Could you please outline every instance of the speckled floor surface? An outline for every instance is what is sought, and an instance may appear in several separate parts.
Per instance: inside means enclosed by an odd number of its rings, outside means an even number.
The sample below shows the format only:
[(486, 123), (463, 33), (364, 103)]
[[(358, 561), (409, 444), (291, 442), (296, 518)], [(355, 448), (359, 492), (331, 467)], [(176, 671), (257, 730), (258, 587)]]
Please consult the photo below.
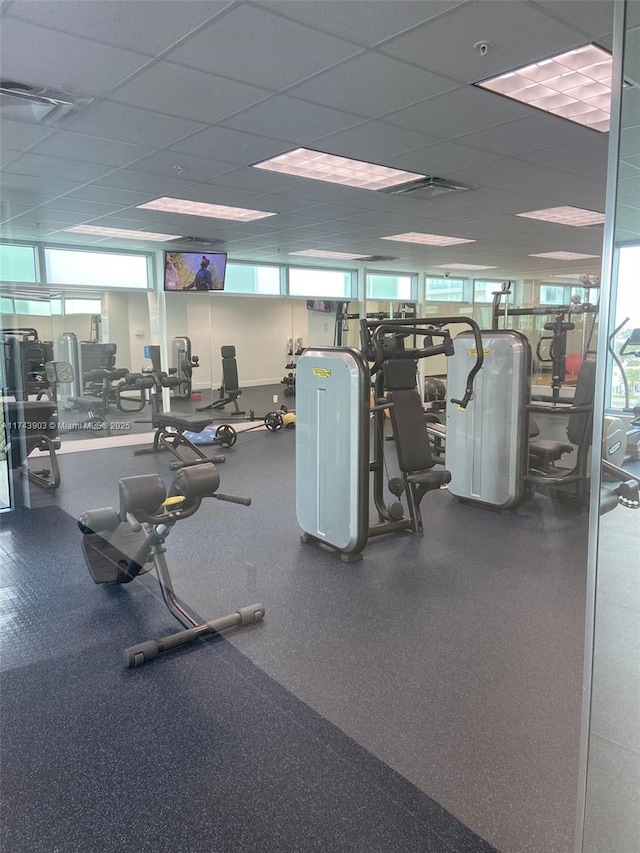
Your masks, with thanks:
[[(263, 624), (228, 636), (228, 643), (360, 747), (504, 853), (570, 853), (574, 831), (582, 681), (587, 517), (581, 513), (561, 511), (540, 497), (510, 516), (457, 504), (445, 493), (429, 494), (422, 503), (426, 536), (382, 537), (369, 545), (363, 562), (345, 566), (335, 556), (301, 544), (295, 517), (294, 468), (295, 432), (258, 430), (240, 437), (220, 470), (222, 491), (253, 497), (251, 508), (206, 501), (195, 517), (176, 527), (168, 542), (168, 558), (179, 594), (208, 619), (261, 599), (268, 610)], [(30, 490), (32, 506), (58, 505), (73, 518), (85, 509), (117, 503), (117, 478), (158, 470), (168, 483), (172, 475), (164, 457), (133, 457), (131, 448), (61, 455), (63, 481), (58, 493)], [(142, 621), (148, 617), (138, 595), (130, 599), (135, 584), (115, 595), (90, 583), (72, 539), (63, 552), (74, 560), (70, 581), (83, 587), (74, 604), (90, 645), (99, 647), (103, 679), (138, 685), (137, 673), (120, 672), (122, 647), (149, 637), (149, 631), (113, 631), (104, 614), (128, 601)], [(159, 665), (154, 672), (175, 671), (175, 680), (189, 693), (211, 687), (206, 677), (190, 674), (196, 655), (182, 654), (173, 663)], [(74, 640), (58, 623), (55, 658), (73, 652)], [(46, 657), (47, 640), (39, 639), (34, 664)], [(359, 847), (325, 845), (326, 850), (355, 850)], [(141, 671), (146, 684), (155, 685), (155, 678)], [(48, 560), (54, 570), (61, 558), (52, 555)], [(162, 631), (174, 625), (167, 613)], [(165, 701), (152, 685), (151, 695)], [(157, 716), (152, 728), (163, 727)], [(188, 701), (179, 715), (188, 715)]]

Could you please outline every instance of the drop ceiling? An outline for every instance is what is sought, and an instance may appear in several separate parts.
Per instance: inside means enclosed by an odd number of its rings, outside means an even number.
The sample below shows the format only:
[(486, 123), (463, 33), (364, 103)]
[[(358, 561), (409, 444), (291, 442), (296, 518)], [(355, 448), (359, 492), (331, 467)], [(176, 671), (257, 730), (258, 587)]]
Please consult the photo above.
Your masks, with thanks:
[[(1, 239), (131, 249), (159, 247), (144, 240), (144, 231), (184, 235), (224, 248), (231, 258), (274, 263), (301, 262), (289, 253), (315, 249), (395, 257), (372, 267), (435, 272), (447, 263), (473, 263), (494, 267), (486, 275), (499, 278), (599, 271), (603, 226), (579, 228), (523, 219), (517, 213), (565, 204), (604, 212), (608, 136), (474, 87), (473, 83), (525, 63), (592, 42), (611, 48), (614, 0), (410, 0), (276, 0), (272, 2), (233, 2), (129, 0), (13, 0), (0, 3), (1, 77), (69, 93), (79, 102), (76, 109), (47, 123), (27, 105), (1, 104)], [(300, 146), (471, 185), (475, 189), (429, 199), (351, 188), (251, 168), (256, 163)], [(136, 206), (162, 196), (276, 212), (251, 224), (164, 213)], [(383, 237), (412, 231), (463, 238), (476, 242), (442, 247), (387, 241)], [(80, 223), (140, 231), (140, 242), (68, 233), (65, 229)], [(640, 159), (635, 148), (628, 164), (637, 189), (625, 198), (630, 217), (640, 213)], [(563, 250), (599, 256), (591, 261), (554, 261), (529, 255)], [(482, 39), (492, 45), (484, 56), (473, 46)]]

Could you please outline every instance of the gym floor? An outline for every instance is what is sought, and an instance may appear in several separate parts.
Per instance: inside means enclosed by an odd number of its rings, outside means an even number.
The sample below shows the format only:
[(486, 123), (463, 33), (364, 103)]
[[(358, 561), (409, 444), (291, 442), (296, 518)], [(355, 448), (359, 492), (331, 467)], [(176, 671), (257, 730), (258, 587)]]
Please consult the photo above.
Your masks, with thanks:
[[(295, 430), (257, 430), (241, 435), (220, 466), (221, 491), (252, 497), (250, 508), (206, 500), (196, 516), (176, 526), (167, 543), (167, 557), (178, 595), (208, 619), (260, 600), (267, 607), (263, 623), (227, 635), (229, 642), (272, 679), (503, 853), (568, 853), (572, 848), (580, 729), (587, 532), (587, 515), (538, 496), (511, 515), (456, 503), (446, 492), (429, 493), (422, 502), (425, 537), (402, 534), (373, 540), (362, 562), (346, 565), (335, 555), (301, 543), (295, 513)], [(131, 447), (106, 447), (97, 439), (86, 450), (60, 454), (62, 485), (54, 494), (31, 488), (27, 500), (34, 508), (56, 505), (73, 519), (86, 509), (118, 503), (118, 478), (158, 471), (168, 483), (172, 477), (166, 456), (133, 456)], [(95, 610), (122, 607), (122, 598), (93, 585), (87, 594), (85, 621)], [(137, 636), (107, 635), (113, 668), (119, 669), (124, 646), (148, 638), (143, 626)], [(49, 558), (47, 571), (60, 571), (67, 552), (79, 552), (80, 542), (72, 533)], [(255, 407), (278, 408), (266, 387)], [(62, 618), (58, 629), (73, 643), (73, 626)], [(209, 643), (187, 653), (207, 658)], [(138, 582), (121, 590), (126, 598)]]

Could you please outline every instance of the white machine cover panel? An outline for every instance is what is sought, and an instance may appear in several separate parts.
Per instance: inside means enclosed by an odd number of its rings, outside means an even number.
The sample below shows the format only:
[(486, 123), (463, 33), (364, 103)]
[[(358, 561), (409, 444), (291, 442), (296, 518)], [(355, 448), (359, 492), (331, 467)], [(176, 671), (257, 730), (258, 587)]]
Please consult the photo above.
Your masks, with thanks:
[[(457, 497), (502, 508), (515, 507), (523, 500), (528, 462), (528, 404), (530, 399), (531, 351), (527, 337), (516, 331), (482, 331), (484, 364), (475, 378), (473, 397), (464, 411), (451, 403), (447, 404), (446, 467), (451, 473), (450, 492)], [(456, 337), (454, 343), (455, 352), (448, 360), (448, 397), (455, 396), (457, 389), (464, 388), (467, 375), (477, 355), (473, 335), (465, 332)]]
[(369, 398), (370, 376), (368, 366), (358, 350), (347, 348), (311, 348), (304, 352), (298, 361), (296, 375), (296, 507), (298, 523), (304, 532), (343, 552), (358, 551), (364, 546), (368, 530)]

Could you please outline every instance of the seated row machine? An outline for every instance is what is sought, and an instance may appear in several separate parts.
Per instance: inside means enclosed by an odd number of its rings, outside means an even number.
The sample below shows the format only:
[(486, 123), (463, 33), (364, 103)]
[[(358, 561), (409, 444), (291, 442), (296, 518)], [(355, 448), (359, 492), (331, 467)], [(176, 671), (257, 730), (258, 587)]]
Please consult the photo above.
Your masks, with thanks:
[(176, 523), (193, 515), (199, 508), (203, 499), (209, 498), (249, 506), (251, 499), (217, 493), (220, 480), (214, 464), (205, 464), (180, 470), (167, 491), (158, 474), (140, 475), (119, 480), (120, 511), (110, 507), (86, 511), (77, 522), (83, 535), (82, 544), (83, 553), (93, 580), (96, 584), (126, 584), (154, 567), (163, 599), (171, 613), (185, 629), (160, 639), (143, 642), (125, 650), (126, 667), (137, 667), (167, 652), (224, 630), (257, 622), (263, 618), (265, 610), (261, 603), (248, 606), (208, 622), (176, 597), (165, 557), (165, 542)]

